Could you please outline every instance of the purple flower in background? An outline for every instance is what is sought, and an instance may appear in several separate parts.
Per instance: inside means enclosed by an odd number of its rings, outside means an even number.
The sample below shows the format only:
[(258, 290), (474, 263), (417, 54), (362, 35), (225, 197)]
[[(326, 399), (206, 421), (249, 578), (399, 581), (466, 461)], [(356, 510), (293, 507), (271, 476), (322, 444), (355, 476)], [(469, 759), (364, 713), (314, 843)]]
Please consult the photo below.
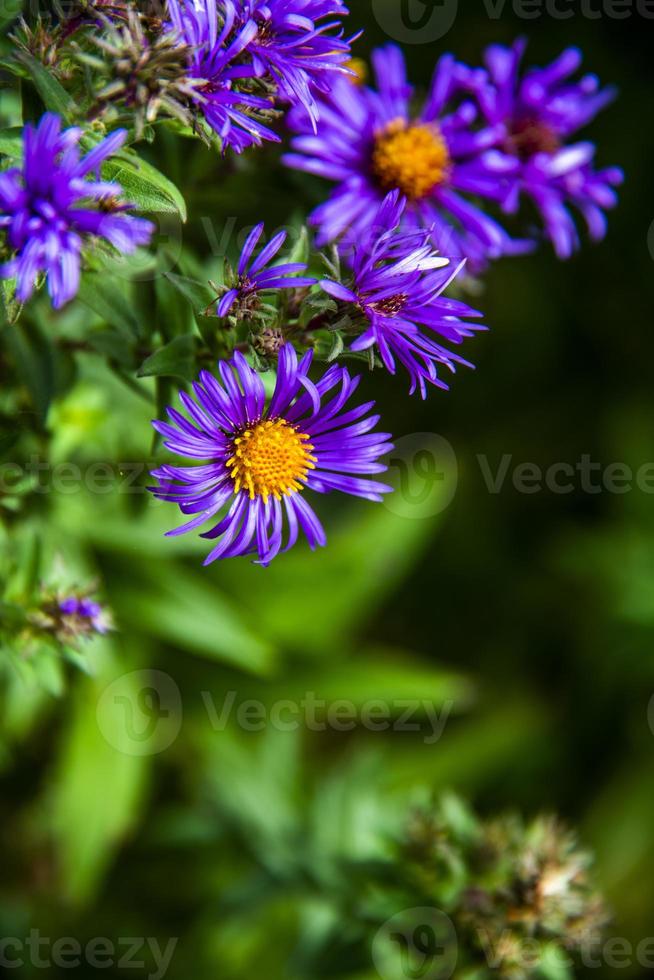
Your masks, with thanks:
[(347, 72), (345, 65), (350, 56), (351, 39), (344, 39), (339, 19), (350, 13), (341, 0), (246, 0), (241, 0), (242, 12), (257, 24), (257, 33), (247, 48), (258, 76), (268, 75), (277, 83), (279, 97), (283, 100), (303, 107), (314, 130), (319, 113), (313, 92), (327, 90), (334, 72)]
[(298, 277), (296, 273), (304, 271), (307, 267), (305, 263), (289, 263), (267, 267), (280, 250), (287, 237), (285, 232), (278, 232), (261, 251), (257, 257), (253, 259), (253, 253), (263, 233), (264, 223), (259, 223), (248, 235), (238, 262), (236, 283), (222, 297), (217, 306), (217, 316), (226, 317), (237, 303), (241, 313), (249, 313), (258, 303), (258, 293), (268, 290), (307, 287), (315, 284), (317, 279), (308, 277)]
[[(100, 165), (123, 145), (126, 135), (124, 130), (115, 131), (84, 156), (80, 156), (79, 143), (82, 133), (78, 128), (62, 129), (62, 121), (58, 115), (48, 113), (42, 117), (37, 127), (27, 123), (23, 136), (24, 150), (22, 166), (10, 169), (0, 174), (0, 229), (4, 229), (8, 246), (15, 252), (14, 257), (0, 267), (0, 277), (17, 279), (16, 296), (22, 303), (31, 297), (40, 273), (45, 273), (53, 306), (58, 309), (75, 296), (79, 286), (82, 248), (89, 239), (104, 239), (123, 254), (132, 253), (137, 247), (148, 243), (154, 230), (151, 222), (123, 213), (130, 205), (117, 202), (124, 191), (119, 184), (100, 180)], [(96, 180), (88, 179), (95, 172)]]
[(111, 618), (99, 603), (86, 597), (69, 596), (58, 601), (58, 608), (61, 619), (59, 630), (60, 634), (68, 634), (75, 636), (94, 633), (105, 634), (111, 629)]
[(395, 190), (382, 203), (370, 229), (356, 246), (351, 257), (352, 281), (349, 286), (329, 280), (320, 281), (321, 287), (339, 301), (355, 305), (367, 322), (367, 326), (350, 347), (355, 351), (365, 350), (375, 345), (387, 370), (395, 374), (397, 359), (410, 374), (412, 394), (418, 387), (422, 397), (426, 398), (427, 382), (442, 388), (448, 387), (437, 375), (438, 365), (454, 371), (457, 364), (472, 365), (433, 340), (425, 329), (438, 335), (450, 344), (459, 344), (476, 330), (487, 329), (482, 325), (465, 323), (460, 317), (481, 317), (480, 313), (459, 301), (443, 297), (442, 293), (460, 271), (463, 263), (453, 265), (434, 251), (429, 231), (398, 232), (406, 207), (406, 200)]
[(167, 26), (183, 43), (194, 49), (189, 71), (191, 77), (204, 80), (206, 84), (197, 90), (193, 96), (198, 112), (202, 114), (208, 125), (223, 141), (223, 149), (230, 147), (239, 152), (264, 140), (279, 141), (279, 137), (258, 117), (273, 110), (272, 99), (237, 90), (239, 86), (257, 76), (254, 67), (243, 61), (244, 53), (257, 35), (259, 29), (255, 21), (241, 13), (232, 0), (167, 0), (170, 19)]
[(478, 109), (469, 98), (461, 102), (460, 74), (466, 79), (469, 71), (447, 54), (436, 65), (428, 96), (417, 118), (412, 116), (413, 87), (407, 82), (404, 58), (397, 46), (391, 44), (374, 52), (373, 61), (378, 91), (337, 77), (328, 96), (318, 102), (321, 124), (317, 136), (311, 132), (304, 114), (292, 111), (289, 122), (298, 135), (291, 141), (294, 152), (283, 157), (289, 166), (339, 182), (331, 198), (312, 213), (311, 222), (319, 228), (318, 243), (333, 241), (347, 232), (355, 241), (373, 221), (379, 205), (389, 191), (397, 189), (406, 197), (405, 227), (430, 227), (437, 248), (455, 259), (467, 258), (474, 271), (482, 269), (489, 258), (525, 250), (531, 245), (512, 241), (499, 224), (469, 199), (469, 195), (496, 201), (502, 200), (505, 170), (512, 162), (496, 149), (504, 133), (503, 126), (478, 125)]
[(312, 549), (326, 543), (324, 531), (305, 495), (306, 488), (322, 494), (335, 490), (376, 501), (391, 488), (368, 477), (387, 470), (378, 460), (392, 448), (385, 433), (373, 432), (380, 416), (369, 414), (374, 402), (347, 407), (360, 379), (351, 377), (346, 369), (333, 364), (315, 384), (308, 375), (313, 353), (308, 351), (299, 362), (294, 347), (286, 343), (280, 351), (275, 389), (268, 404), (262, 379), (237, 351), (232, 361), (218, 363), (220, 380), (205, 370), (193, 386), (195, 398), (180, 392), (180, 401), (190, 418), (169, 407), (170, 423), (152, 422), (169, 450), (201, 463), (188, 468), (165, 464), (152, 474), (160, 483), (151, 491), (159, 498), (179, 505), (181, 512), (198, 516), (168, 534), (177, 535), (197, 528), (227, 509), (216, 525), (201, 536), (218, 542), (204, 562), (205, 566), (216, 559), (255, 553), (260, 564), (268, 565), (279, 552), (294, 547), (301, 529)]
[(623, 173), (617, 166), (595, 171), (593, 164), (595, 145), (589, 142), (571, 142), (576, 132), (590, 122), (617, 95), (614, 88), (601, 89), (596, 75), (585, 75), (575, 82), (569, 79), (581, 64), (582, 56), (578, 48), (568, 48), (546, 68), (531, 68), (521, 74), (520, 66), (526, 45), (525, 39), (518, 39), (511, 48), (493, 44), (485, 52), (486, 69), (470, 73), (470, 85), (489, 125), (506, 127), (501, 149), (513, 168), (508, 169), (507, 195), (502, 203), (507, 214), (517, 211), (522, 193), (531, 198), (541, 214), (547, 234), (560, 258), (568, 258), (580, 244), (570, 206), (580, 210), (593, 240), (601, 240), (607, 231), (604, 210), (615, 206), (617, 198), (614, 188), (623, 181)]

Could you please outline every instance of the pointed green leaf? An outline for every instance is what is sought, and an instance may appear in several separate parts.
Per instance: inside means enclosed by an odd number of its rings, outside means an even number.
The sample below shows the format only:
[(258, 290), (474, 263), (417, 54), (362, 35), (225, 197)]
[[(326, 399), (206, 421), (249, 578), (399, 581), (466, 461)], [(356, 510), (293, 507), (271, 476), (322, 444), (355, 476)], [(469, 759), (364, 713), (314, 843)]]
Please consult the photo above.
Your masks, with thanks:
[(138, 377), (161, 376), (167, 376), (180, 377), (186, 380), (192, 380), (197, 374), (195, 359), (198, 338), (192, 332), (176, 337), (163, 347), (153, 353), (142, 363), (137, 373)]

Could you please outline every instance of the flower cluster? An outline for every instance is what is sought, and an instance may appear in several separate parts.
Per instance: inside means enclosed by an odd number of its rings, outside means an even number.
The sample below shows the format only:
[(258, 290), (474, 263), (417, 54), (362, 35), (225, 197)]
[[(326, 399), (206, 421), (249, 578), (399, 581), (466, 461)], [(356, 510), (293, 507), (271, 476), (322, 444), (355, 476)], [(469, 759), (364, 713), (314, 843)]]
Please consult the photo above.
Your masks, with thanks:
[(591, 856), (580, 848), (573, 834), (557, 820), (543, 815), (528, 823), (511, 815), (488, 821), (479, 820), (459, 799), (448, 797), (435, 807), (415, 811), (398, 848), (407, 890), (407, 906), (433, 906), (446, 910), (456, 929), (456, 935), (475, 965), (487, 965), (488, 950), (494, 951), (493, 975), (513, 980), (537, 976), (553, 952), (567, 956), (583, 950), (608, 925), (608, 911), (592, 880)]
[(327, 279), (321, 281), (322, 288), (345, 306), (352, 305), (365, 319), (365, 328), (349, 347), (355, 352), (375, 346), (387, 371), (395, 373), (397, 359), (410, 374), (412, 394), (418, 387), (424, 399), (427, 383), (448, 387), (438, 377), (437, 366), (441, 365), (453, 371), (456, 364), (470, 365), (463, 359), (432, 340), (421, 327), (439, 335), (451, 344), (459, 344), (475, 330), (486, 329), (481, 325), (470, 325), (460, 318), (481, 317), (480, 313), (457, 300), (443, 297), (443, 292), (461, 270), (463, 262), (454, 265), (434, 251), (430, 230), (401, 231), (400, 226), (408, 203), (396, 190), (387, 195), (369, 228), (363, 233), (350, 258), (352, 277), (349, 285)]
[[(338, 491), (378, 501), (389, 488), (372, 478), (383, 470), (390, 437), (376, 432), (372, 404), (350, 404), (359, 379), (334, 362), (316, 381), (310, 375), (311, 362), (345, 357), (409, 374), (410, 392), (425, 398), (430, 386), (447, 387), (442, 375), (469, 363), (457, 349), (483, 326), (481, 313), (447, 291), (451, 285), (467, 288), (463, 273), (481, 274), (492, 260), (534, 250), (539, 233), (513, 221), (525, 197), (533, 202), (558, 256), (567, 259), (580, 244), (572, 210), (582, 213), (593, 239), (602, 239), (622, 174), (617, 168), (595, 169), (595, 146), (575, 136), (616, 94), (591, 75), (574, 79), (582, 56), (568, 48), (549, 67), (521, 69), (525, 43), (487, 48), (483, 67), (469, 67), (448, 54), (438, 59), (425, 98), (417, 101), (401, 50), (392, 43), (373, 52), (374, 85), (369, 87), (353, 61), (342, 23), (348, 12), (343, 0), (168, 0), (160, 9), (102, 0), (76, 5), (68, 21), (56, 22), (57, 49), (73, 36), (74, 65), (84, 64), (96, 83), (84, 108), (98, 130), (123, 113), (134, 138), (154, 137), (154, 123), (167, 114), (184, 127), (237, 152), (281, 137), (271, 124), (283, 110), (293, 135), (286, 165), (337, 183), (332, 195), (309, 216), (321, 254), (312, 256), (306, 234), (288, 260), (277, 258), (288, 236), (280, 231), (265, 243), (263, 222), (250, 231), (234, 269), (225, 260), (225, 274), (198, 324), (200, 336), (173, 336), (164, 352), (147, 349), (147, 370), (190, 378), (188, 357), (219, 362), (217, 376), (203, 369), (190, 395), (179, 395), (189, 418), (171, 407), (168, 422), (154, 422), (168, 449), (200, 464), (185, 468), (166, 463), (157, 470), (155, 494), (193, 517), (174, 534), (217, 520), (204, 535), (215, 543), (207, 559), (254, 553), (264, 566), (304, 534), (312, 547), (325, 543), (323, 530), (304, 493)], [(154, 225), (131, 214), (120, 184), (102, 177), (101, 167), (126, 141), (128, 130), (116, 129), (99, 142), (51, 112), (24, 128), (22, 160), (0, 173), (0, 228), (4, 232), (2, 277), (15, 280), (17, 301), (25, 302), (45, 277), (55, 309), (77, 294), (84, 251), (107, 244), (125, 254), (150, 241)], [(47, 43), (51, 21), (39, 21), (36, 30), (24, 32), (19, 61), (39, 56), (58, 67)], [(177, 189), (161, 174), (138, 200), (144, 212), (162, 199), (169, 210)], [(269, 402), (258, 371), (277, 366), (276, 388)], [(70, 614), (93, 621), (79, 607)]]
[(493, 44), (487, 49), (485, 57), (486, 69), (470, 73), (469, 83), (487, 125), (502, 129), (501, 152), (507, 175), (502, 205), (508, 214), (518, 211), (521, 196), (526, 195), (533, 201), (542, 217), (545, 230), (560, 258), (567, 259), (580, 244), (570, 207), (577, 208), (586, 221), (591, 238), (601, 240), (607, 231), (604, 210), (614, 207), (617, 202), (614, 188), (622, 182), (623, 174), (617, 166), (595, 171), (593, 164), (595, 145), (588, 141), (572, 142), (575, 133), (589, 123), (617, 95), (613, 87), (601, 89), (595, 75), (585, 75), (578, 81), (570, 80), (581, 64), (582, 54), (577, 48), (568, 48), (549, 66), (520, 72), (526, 42), (519, 38), (511, 48)]
[(294, 150), (283, 157), (288, 165), (338, 183), (330, 199), (315, 210), (310, 218), (322, 243), (348, 235), (357, 238), (371, 223), (386, 192), (398, 189), (409, 201), (404, 221), (407, 227), (430, 227), (436, 247), (453, 259), (467, 258), (470, 270), (480, 273), (491, 259), (527, 251), (534, 247), (533, 235), (515, 241), (490, 212), (494, 204), (504, 214), (515, 214), (522, 195), (529, 195), (542, 214), (546, 232), (560, 257), (567, 258), (579, 242), (568, 206), (575, 206), (587, 221), (592, 237), (599, 240), (605, 233), (604, 210), (616, 204), (614, 188), (623, 178), (618, 167), (595, 171), (591, 165), (595, 150), (591, 142), (571, 143), (569, 139), (614, 97), (613, 89), (600, 90), (595, 76), (586, 76), (576, 83), (568, 81), (582, 59), (577, 49), (568, 49), (549, 68), (519, 72), (525, 42), (519, 41), (510, 49), (492, 45), (486, 53), (486, 68), (471, 69), (445, 54), (437, 63), (428, 95), (417, 115), (412, 111), (414, 92), (407, 79), (402, 50), (391, 44), (373, 53), (376, 89), (337, 78), (321, 105), (321, 125), (317, 136), (311, 133), (301, 113), (290, 114)]
[(350, 53), (350, 42), (344, 39), (340, 19), (348, 13), (341, 0), (278, 0), (274, 4), (260, 0), (168, 0), (169, 18), (165, 30), (191, 51), (188, 74), (202, 83), (191, 97), (197, 113), (222, 142), (223, 148), (230, 147), (238, 152), (263, 141), (279, 141), (279, 136), (269, 127), (276, 109), (287, 103), (300, 107), (314, 132), (319, 111), (315, 93), (328, 91), (328, 76), (336, 72), (347, 73), (345, 65)]
[(87, 593), (69, 592), (52, 597), (47, 597), (40, 603), (39, 608), (30, 615), (30, 626), (40, 634), (45, 634), (51, 637), (61, 646), (75, 648), (79, 645), (80, 640), (88, 639), (95, 635), (104, 635), (113, 628), (112, 617), (108, 609)]
[(48, 112), (36, 126), (25, 125), (23, 140), (23, 163), (0, 174), (0, 227), (6, 234), (6, 244), (13, 254), (9, 261), (0, 267), (0, 277), (16, 279), (16, 297), (23, 303), (32, 295), (39, 275), (45, 273), (53, 306), (58, 309), (74, 297), (79, 288), (82, 248), (90, 242), (104, 240), (123, 254), (130, 254), (139, 246), (149, 243), (154, 227), (151, 222), (125, 213), (131, 206), (122, 201), (122, 188), (119, 184), (102, 180), (99, 172), (102, 164), (124, 144), (126, 131), (117, 130), (84, 155), (80, 153), (81, 130), (77, 128), (62, 129), (61, 118)]

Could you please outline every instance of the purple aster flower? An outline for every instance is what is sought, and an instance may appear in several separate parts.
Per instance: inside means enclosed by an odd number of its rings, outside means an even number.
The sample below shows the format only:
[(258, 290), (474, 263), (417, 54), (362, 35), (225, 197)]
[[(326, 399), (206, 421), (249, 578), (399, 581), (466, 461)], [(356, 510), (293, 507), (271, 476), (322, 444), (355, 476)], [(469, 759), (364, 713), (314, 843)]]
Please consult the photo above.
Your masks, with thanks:
[[(123, 213), (130, 205), (116, 202), (123, 192), (120, 184), (99, 180), (100, 165), (122, 146), (126, 138), (125, 130), (115, 131), (84, 156), (80, 156), (79, 143), (82, 133), (77, 127), (63, 130), (60, 116), (48, 113), (42, 117), (37, 127), (27, 123), (24, 130), (24, 157), (22, 166), (10, 169), (0, 174), (0, 228), (5, 229), (7, 244), (16, 253), (11, 260), (0, 267), (0, 277), (17, 279), (16, 296), (22, 303), (31, 297), (40, 272), (47, 275), (48, 289), (54, 307), (59, 308), (75, 296), (79, 286), (82, 248), (87, 241), (103, 238), (123, 254), (133, 252), (137, 247), (148, 243), (154, 230), (152, 222)], [(87, 179), (94, 172), (97, 179)]]
[(246, 50), (257, 35), (259, 29), (255, 21), (241, 14), (232, 0), (167, 0), (170, 20), (167, 26), (182, 42), (193, 49), (189, 73), (192, 78), (203, 79), (207, 84), (196, 91), (192, 98), (209, 126), (223, 140), (223, 149), (230, 147), (239, 152), (264, 140), (279, 141), (279, 137), (261, 121), (261, 114), (269, 113), (273, 107), (272, 100), (239, 90), (240, 86), (256, 76), (254, 67), (242, 60)]
[(482, 315), (459, 301), (443, 297), (442, 293), (462, 269), (463, 262), (453, 265), (434, 251), (429, 229), (398, 233), (407, 204), (397, 191), (392, 191), (384, 200), (369, 231), (362, 236), (351, 257), (352, 281), (349, 286), (330, 280), (321, 280), (321, 287), (340, 302), (354, 305), (366, 322), (364, 330), (351, 345), (351, 350), (360, 351), (375, 345), (387, 370), (395, 374), (397, 359), (410, 374), (412, 394), (418, 387), (422, 397), (426, 398), (427, 382), (442, 388), (449, 387), (438, 377), (437, 368), (440, 364), (453, 372), (457, 364), (472, 365), (433, 340), (424, 329), (442, 337), (450, 344), (459, 344), (476, 330), (487, 329), (482, 325), (465, 323), (460, 317), (478, 317)]
[(58, 601), (58, 609), (61, 621), (58, 626), (58, 633), (63, 637), (67, 636), (76, 637), (80, 635), (95, 633), (106, 634), (111, 628), (111, 618), (99, 603), (87, 597), (69, 596)]
[(617, 198), (614, 188), (623, 181), (623, 171), (616, 167), (596, 171), (592, 165), (596, 147), (590, 142), (571, 142), (576, 132), (590, 122), (617, 95), (614, 88), (601, 89), (596, 75), (586, 75), (574, 82), (570, 78), (580, 66), (582, 55), (577, 48), (568, 48), (546, 68), (533, 68), (521, 73), (520, 65), (526, 46), (526, 39), (518, 39), (511, 48), (493, 44), (485, 52), (486, 69), (470, 73), (470, 87), (475, 93), (485, 118), (491, 126), (505, 126), (505, 134), (501, 147), (509, 164), (507, 190), (503, 206), (507, 214), (517, 211), (522, 193), (531, 198), (541, 214), (547, 234), (560, 258), (567, 259), (580, 244), (570, 207), (577, 208), (585, 220), (592, 240), (601, 240), (607, 231), (604, 210), (615, 206)]
[(296, 273), (304, 271), (307, 267), (305, 263), (288, 263), (267, 267), (280, 250), (287, 237), (285, 232), (278, 232), (253, 260), (253, 253), (263, 233), (264, 224), (260, 223), (248, 235), (239, 259), (235, 284), (221, 298), (217, 307), (217, 315), (221, 317), (227, 316), (236, 303), (242, 312), (246, 313), (255, 308), (258, 302), (258, 294), (264, 291), (278, 289), (307, 287), (315, 284), (317, 279), (297, 276)]
[(158, 498), (178, 504), (182, 513), (198, 515), (169, 534), (175, 535), (190, 531), (226, 511), (216, 525), (201, 536), (218, 542), (203, 564), (222, 558), (257, 553), (259, 564), (268, 565), (279, 552), (294, 547), (301, 529), (312, 549), (326, 543), (324, 531), (305, 495), (306, 488), (322, 494), (335, 490), (376, 501), (391, 488), (368, 477), (387, 470), (378, 459), (391, 450), (388, 434), (373, 431), (380, 417), (369, 414), (374, 402), (347, 407), (361, 378), (351, 377), (346, 369), (333, 364), (315, 384), (308, 377), (313, 352), (307, 352), (299, 362), (294, 348), (286, 343), (280, 351), (275, 389), (267, 404), (263, 381), (238, 351), (231, 362), (218, 363), (220, 380), (205, 370), (193, 386), (195, 399), (182, 392), (179, 399), (190, 418), (169, 407), (170, 423), (152, 422), (169, 450), (202, 463), (188, 468), (165, 464), (153, 473), (160, 486), (151, 489)]
[(468, 258), (474, 270), (482, 269), (488, 259), (529, 248), (529, 244), (513, 242), (499, 224), (469, 199), (468, 194), (497, 201), (502, 199), (504, 171), (511, 162), (495, 149), (504, 133), (503, 126), (477, 125), (478, 109), (469, 98), (460, 101), (459, 74), (467, 78), (468, 71), (447, 54), (438, 61), (426, 101), (417, 117), (412, 116), (413, 89), (407, 81), (404, 57), (398, 47), (391, 44), (374, 52), (373, 61), (378, 91), (337, 77), (328, 98), (319, 101), (321, 125), (317, 136), (310, 132), (302, 114), (293, 111), (289, 123), (298, 134), (291, 143), (295, 152), (283, 157), (289, 166), (339, 182), (330, 199), (314, 211), (310, 221), (319, 228), (319, 245), (337, 239), (347, 231), (355, 242), (371, 223), (386, 193), (397, 188), (408, 200), (404, 221), (407, 227), (429, 227), (439, 250), (457, 259)]
[(339, 19), (350, 13), (341, 0), (240, 0), (243, 13), (257, 24), (257, 33), (247, 48), (257, 75), (268, 75), (277, 83), (279, 97), (283, 100), (303, 107), (314, 130), (319, 112), (313, 93), (317, 91), (327, 91), (333, 71), (347, 73), (346, 63), (350, 56), (351, 39), (344, 39)]

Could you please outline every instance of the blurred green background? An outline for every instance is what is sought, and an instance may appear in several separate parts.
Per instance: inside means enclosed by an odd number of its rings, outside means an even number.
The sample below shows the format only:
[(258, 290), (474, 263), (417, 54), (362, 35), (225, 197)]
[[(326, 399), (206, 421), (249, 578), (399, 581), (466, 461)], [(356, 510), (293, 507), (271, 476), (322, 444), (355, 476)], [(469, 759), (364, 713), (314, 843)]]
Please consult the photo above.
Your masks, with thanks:
[[(474, 64), (487, 43), (529, 35), (528, 62), (544, 64), (570, 43), (583, 48), (585, 69), (620, 87), (620, 98), (589, 129), (601, 163), (622, 165), (627, 178), (606, 239), (563, 265), (545, 245), (534, 256), (493, 266), (476, 300), (492, 329), (467, 345), (477, 369), (454, 377), (450, 393), (434, 392), (426, 403), (407, 398), (403, 378), (367, 377), (362, 388), (377, 401), (399, 447), (392, 469), (417, 494), (431, 485), (421, 477), (418, 433), (435, 433), (451, 445), (455, 461), (436, 454), (442, 472), (422, 511), (406, 494), (392, 507), (318, 500), (330, 547), (313, 556), (302, 546), (264, 571), (241, 559), (201, 569), (202, 542), (161, 537), (177, 515), (137, 492), (61, 492), (42, 494), (35, 516), (20, 530), (20, 547), (71, 583), (102, 582), (120, 630), (88, 648), (89, 674), (45, 659), (17, 667), (7, 651), (0, 718), (0, 809), (3, 852), (0, 898), (1, 935), (110, 936), (180, 937), (167, 977), (307, 976), (305, 961), (333, 918), (347, 928), (348, 908), (327, 903), (343, 863), (372, 861), (401, 813), (427, 789), (454, 788), (483, 813), (557, 811), (596, 853), (597, 876), (615, 915), (609, 933), (637, 942), (652, 934), (654, 902), (654, 708), (647, 712), (654, 690), (654, 496), (634, 486), (628, 493), (585, 492), (577, 475), (572, 493), (519, 493), (511, 482), (514, 466), (576, 464), (586, 455), (603, 468), (621, 462), (634, 470), (654, 461), (653, 334), (654, 230), (651, 41), (654, 23), (632, 10), (630, 16), (517, 17), (508, 1), (497, 18), (482, 3), (459, 3), (453, 25), (441, 40), (405, 46), (412, 80), (425, 87), (436, 57), (445, 49)], [(52, 401), (37, 407), (44, 425), (25, 435), (27, 450), (58, 462), (127, 464), (150, 459), (153, 404), (118, 381), (95, 351), (70, 353), (75, 337), (103, 316), (96, 303), (56, 318), (38, 302), (32, 327), (15, 327), (2, 370), (32, 363), (26, 353), (42, 334), (58, 339), (30, 390), (51, 390)], [(210, 271), (218, 236), (236, 252), (236, 231), (265, 218), (268, 230), (297, 222), (327, 191), (326, 185), (284, 170), (269, 148), (225, 164), (196, 143), (162, 134), (150, 152), (162, 171), (179, 184), (190, 210), (183, 243)], [(311, 692), (326, 701), (425, 700), (436, 705), (445, 726), (436, 741), (428, 717), (419, 732), (325, 731), (245, 731), (232, 716), (222, 731), (207, 706), (220, 710), (229, 692), (270, 705)], [(352, 3), (354, 25), (366, 28), (357, 55), (386, 40), (398, 3)], [(136, 725), (147, 728), (152, 706), (137, 690), (151, 684), (161, 702), (153, 741), (123, 742), (128, 702)], [(178, 315), (164, 285), (146, 283), (137, 299), (154, 319)], [(344, 960), (325, 966), (324, 975), (373, 978), (374, 974)], [(483, 466), (495, 473), (508, 455), (507, 478), (498, 493), (488, 492)], [(98, 725), (98, 700), (115, 679), (121, 700), (105, 699)], [(25, 394), (26, 419), (35, 410)]]

